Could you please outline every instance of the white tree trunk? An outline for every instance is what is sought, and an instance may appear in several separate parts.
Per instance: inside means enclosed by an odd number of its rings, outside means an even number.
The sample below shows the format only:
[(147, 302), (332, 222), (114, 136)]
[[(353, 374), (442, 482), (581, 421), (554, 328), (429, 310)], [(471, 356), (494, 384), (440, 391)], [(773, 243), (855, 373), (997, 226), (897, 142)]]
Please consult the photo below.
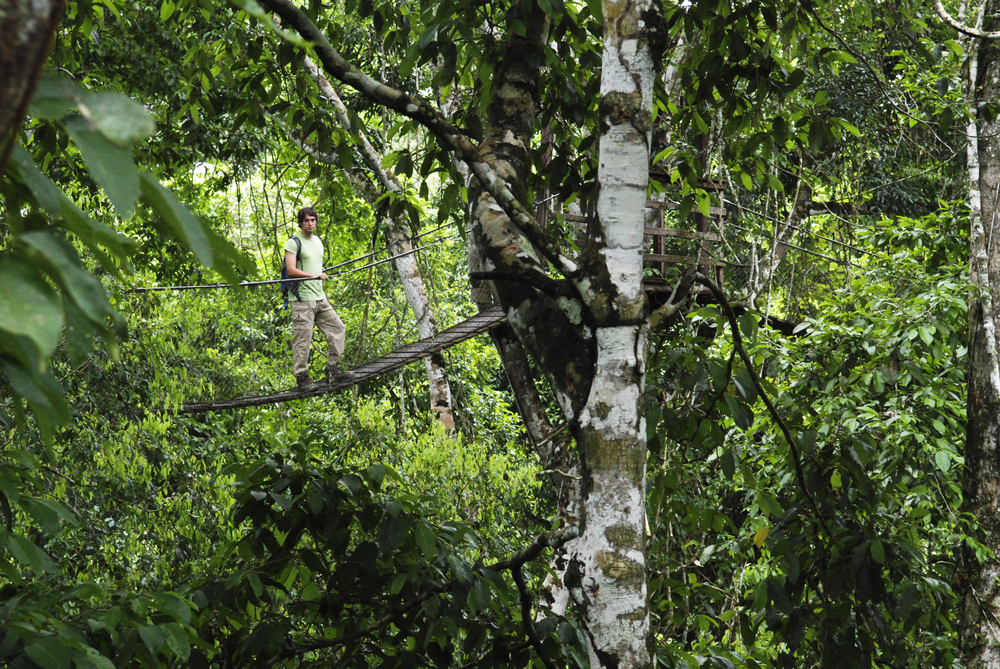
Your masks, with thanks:
[(566, 578), (576, 605), (585, 612), (584, 623), (591, 641), (590, 658), (591, 667), (647, 667), (652, 661), (649, 649), (649, 614), (646, 606), (645, 525), (645, 430), (641, 393), (645, 369), (647, 328), (645, 324), (642, 264), (651, 134), (651, 113), (655, 74), (646, 21), (663, 9), (658, 3), (604, 0), (604, 49), (603, 53), (596, 237), (584, 255), (586, 264), (604, 265), (610, 285), (594, 284), (580, 285), (582, 297), (596, 317), (597, 358), (589, 396), (581, 413), (578, 437), (584, 481), (581, 515), (581, 536), (570, 545), (571, 562)]

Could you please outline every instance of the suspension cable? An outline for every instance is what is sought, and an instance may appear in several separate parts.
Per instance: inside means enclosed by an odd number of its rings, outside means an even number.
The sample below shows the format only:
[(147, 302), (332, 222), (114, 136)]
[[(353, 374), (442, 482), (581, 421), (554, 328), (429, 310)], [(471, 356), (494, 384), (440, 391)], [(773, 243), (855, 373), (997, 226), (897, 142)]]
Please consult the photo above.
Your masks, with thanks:
[[(302, 277), (300, 278), (292, 278), (243, 282), (235, 284), (229, 283), (221, 283), (197, 285), (133, 288), (122, 292), (128, 293), (140, 293), (162, 291), (173, 291), (238, 287), (253, 287), (284, 283), (295, 283), (317, 279), (313, 277)], [(342, 276), (383, 264), (392, 260), (412, 254), (443, 242), (460, 236), (458, 233), (434, 241), (427, 244), (393, 256), (352, 269), (330, 274), (329, 278)], [(342, 266), (348, 265), (376, 254), (389, 247), (384, 248), (337, 264), (323, 270), (324, 273)]]

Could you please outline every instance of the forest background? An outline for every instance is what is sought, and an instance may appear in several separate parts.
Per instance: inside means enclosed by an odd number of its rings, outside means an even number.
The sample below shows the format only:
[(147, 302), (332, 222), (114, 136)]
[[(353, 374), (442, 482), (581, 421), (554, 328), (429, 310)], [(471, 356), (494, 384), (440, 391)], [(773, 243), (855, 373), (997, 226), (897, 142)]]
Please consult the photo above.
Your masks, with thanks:
[[(321, 2), (16, 2), (0, 22), (0, 106), (3, 237), (0, 259), (0, 418), (5, 442), (0, 465), (0, 657), (7, 666), (597, 666), (990, 666), (1000, 646), (996, 603), (998, 390), (992, 228), (1000, 186), (992, 3), (713, 1), (683, 3), (350, 1)], [(299, 206), (315, 205), (330, 265), (362, 257), (326, 288), (348, 326), (350, 367), (500, 303), (511, 325), (348, 391), (279, 405), (195, 414), (175, 413), (184, 403), (263, 394), (291, 386), (287, 314), (274, 287), (133, 292), (140, 288), (273, 279)], [(720, 237), (698, 276), (670, 263), (645, 267), (646, 281), (667, 288), (637, 316), (623, 296), (610, 311), (584, 284), (618, 279), (594, 258), (613, 258), (611, 210), (599, 200), (615, 189), (600, 152), (619, 117), (644, 128), (641, 197), (638, 231), (662, 212), (666, 226), (693, 231), (699, 219)], [(632, 402), (640, 457), (611, 458), (593, 438), (590, 390), (633, 375), (632, 386), (618, 384), (608, 414)], [(639, 498), (640, 530), (602, 529), (610, 544), (587, 557), (585, 529), (616, 513), (592, 501), (605, 463)], [(627, 65), (645, 49), (653, 66), (642, 110), (608, 87), (608, 53)], [(593, 592), (615, 585), (641, 604), (615, 616), (637, 644), (608, 646)], [(633, 365), (608, 373), (601, 329), (634, 328)], [(592, 557), (610, 583), (585, 592), (572, 570)], [(668, 253), (698, 255), (697, 235), (670, 239)], [(635, 28), (632, 52), (614, 40)]]

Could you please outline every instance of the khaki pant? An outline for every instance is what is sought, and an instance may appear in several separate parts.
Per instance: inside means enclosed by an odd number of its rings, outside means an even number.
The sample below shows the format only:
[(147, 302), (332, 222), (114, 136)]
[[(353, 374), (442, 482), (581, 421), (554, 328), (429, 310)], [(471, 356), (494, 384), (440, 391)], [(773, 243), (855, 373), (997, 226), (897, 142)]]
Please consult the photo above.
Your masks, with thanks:
[(327, 365), (338, 363), (343, 353), (346, 339), (346, 327), (327, 300), (309, 300), (301, 302), (290, 300), (292, 315), (292, 343), (293, 369), (296, 376), (308, 370), (314, 323), (326, 338), (328, 346)]

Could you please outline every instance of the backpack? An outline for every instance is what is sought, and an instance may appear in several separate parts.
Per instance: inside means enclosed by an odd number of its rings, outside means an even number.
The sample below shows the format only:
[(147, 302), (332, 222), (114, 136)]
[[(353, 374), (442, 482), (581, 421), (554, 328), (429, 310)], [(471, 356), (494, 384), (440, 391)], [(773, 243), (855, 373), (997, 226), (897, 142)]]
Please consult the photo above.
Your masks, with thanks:
[[(281, 292), (283, 299), (284, 307), (287, 311), (288, 307), (289, 293), (294, 296), (297, 301), (301, 301), (299, 294), (299, 288), (300, 282), (296, 281), (287, 281), (289, 278), (286, 265), (283, 264), (281, 274)], [(296, 268), (301, 266), (299, 258), (301, 251), (301, 240), (297, 237), (292, 237), (296, 244)]]

